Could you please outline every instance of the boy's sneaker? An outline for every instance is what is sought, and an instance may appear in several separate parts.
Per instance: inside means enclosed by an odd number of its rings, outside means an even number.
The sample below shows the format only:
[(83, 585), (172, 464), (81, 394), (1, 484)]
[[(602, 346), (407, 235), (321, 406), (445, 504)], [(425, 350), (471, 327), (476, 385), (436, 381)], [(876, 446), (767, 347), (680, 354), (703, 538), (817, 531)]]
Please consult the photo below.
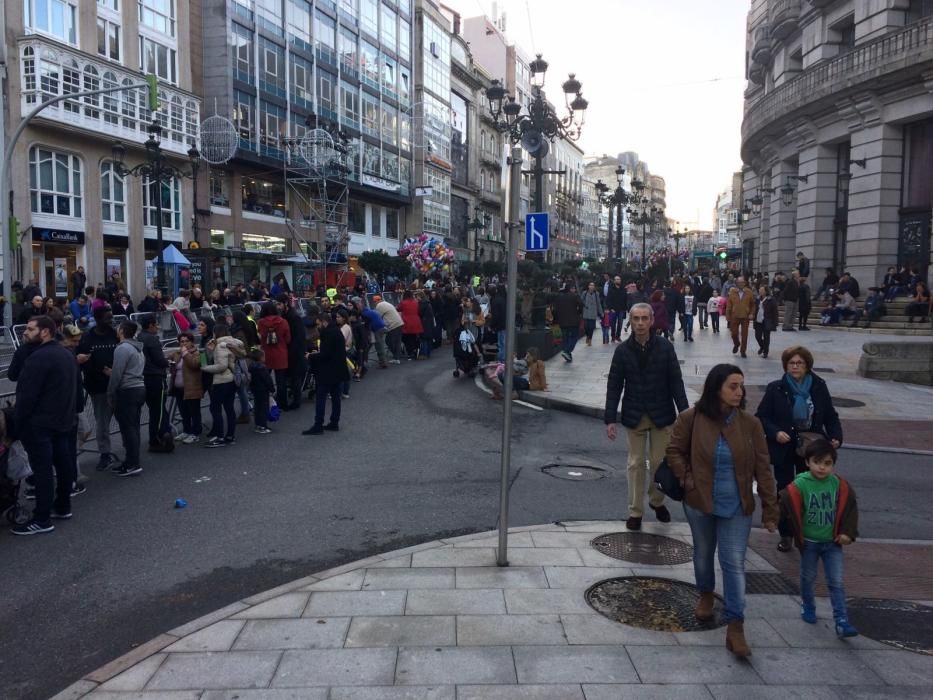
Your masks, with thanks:
[(82, 484), (75, 483), (72, 487), (70, 494), (71, 498), (72, 497), (83, 494), (87, 491), (86, 487)]
[(196, 443), (200, 441), (200, 435), (189, 434), (183, 439), (183, 444), (192, 444)]
[(216, 437), (212, 437), (208, 439), (205, 445), (206, 448), (217, 448), (222, 447), (226, 444), (222, 438)]
[(857, 630), (850, 624), (846, 618), (838, 620), (835, 624), (835, 628), (836, 634), (839, 639), (855, 637), (858, 636)]
[(52, 522), (41, 523), (31, 518), (27, 523), (10, 528), (13, 535), (26, 536), (46, 533), (54, 531), (55, 527), (50, 523)]
[(182, 432), (177, 434), (173, 439), (177, 442), (184, 442), (189, 436), (190, 435), (184, 432)]
[(141, 466), (129, 466), (124, 464), (112, 472), (117, 476), (124, 477), (136, 475), (142, 472)]
[(817, 624), (817, 618), (816, 614), (815, 607), (811, 607), (804, 605), (801, 609), (801, 619), (805, 622), (809, 624)]
[(267, 434), (271, 434), (273, 431), (267, 427), (263, 426), (258, 426), (254, 429), (254, 433), (263, 435)]

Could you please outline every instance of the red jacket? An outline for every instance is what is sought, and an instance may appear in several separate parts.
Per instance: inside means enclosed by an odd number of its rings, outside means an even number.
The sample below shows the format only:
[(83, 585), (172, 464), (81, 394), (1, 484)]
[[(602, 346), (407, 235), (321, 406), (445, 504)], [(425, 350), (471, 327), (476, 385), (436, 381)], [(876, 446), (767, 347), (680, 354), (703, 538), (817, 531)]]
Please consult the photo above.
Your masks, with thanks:
[(404, 324), (402, 333), (406, 335), (419, 335), (423, 334), (423, 327), (420, 315), (419, 305), (417, 299), (403, 299), (397, 307)]
[[(858, 535), (858, 514), (856, 496), (854, 491), (846, 480), (839, 477), (839, 493), (835, 519), (833, 529), (833, 540), (840, 534), (845, 534), (854, 542)], [(802, 517), (803, 508), (801, 491), (792, 483), (779, 493), (782, 514), (786, 516), (792, 527), (795, 541), (798, 548), (802, 548), (804, 544), (803, 536)]]
[[(262, 349), (265, 354), (265, 365), (272, 370), (288, 369), (288, 346), (291, 341), (290, 329), (286, 320), (279, 316), (267, 316), (260, 319), (258, 323), (258, 330)], [(274, 331), (277, 337), (277, 342), (271, 345), (268, 343), (270, 331)]]

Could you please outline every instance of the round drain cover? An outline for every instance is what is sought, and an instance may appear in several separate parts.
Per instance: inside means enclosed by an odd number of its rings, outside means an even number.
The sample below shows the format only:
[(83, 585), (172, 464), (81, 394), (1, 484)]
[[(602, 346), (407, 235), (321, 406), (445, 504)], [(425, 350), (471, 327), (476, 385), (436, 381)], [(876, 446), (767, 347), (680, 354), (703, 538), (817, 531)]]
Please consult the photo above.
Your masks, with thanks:
[(542, 471), (550, 476), (557, 478), (575, 481), (597, 480), (606, 477), (608, 473), (607, 470), (591, 466), (579, 465), (557, 464), (550, 464), (543, 467)]
[(927, 655), (933, 655), (933, 607), (903, 601), (884, 599), (861, 599), (857, 598), (848, 600), (847, 605), (850, 622), (858, 629), (859, 633), (882, 643), (906, 650)]
[(606, 617), (621, 623), (650, 630), (676, 632), (701, 631), (714, 629), (725, 624), (720, 621), (723, 602), (719, 596), (715, 596), (714, 618), (707, 622), (701, 622), (693, 615), (700, 594), (693, 585), (679, 581), (653, 577), (637, 576), (609, 579), (593, 585), (585, 594), (588, 604), (595, 610)]
[(691, 545), (669, 537), (639, 532), (618, 532), (599, 536), (590, 542), (597, 551), (615, 559), (649, 565), (670, 565), (686, 563), (692, 561), (693, 549)]
[(864, 402), (858, 400), (842, 397), (833, 397), (832, 402), (835, 407), (848, 408), (854, 408), (867, 406)]

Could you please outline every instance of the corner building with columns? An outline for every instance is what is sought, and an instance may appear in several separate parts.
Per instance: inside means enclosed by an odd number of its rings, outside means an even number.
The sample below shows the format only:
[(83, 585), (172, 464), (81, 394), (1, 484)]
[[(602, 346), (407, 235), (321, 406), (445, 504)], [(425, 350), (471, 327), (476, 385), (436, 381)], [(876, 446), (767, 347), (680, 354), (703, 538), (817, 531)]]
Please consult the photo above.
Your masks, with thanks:
[(752, 214), (742, 228), (743, 265), (747, 270), (772, 272), (792, 270), (798, 250), (811, 259), (811, 279), (820, 281), (826, 267), (850, 271), (864, 288), (879, 283), (889, 265), (909, 265), (928, 278), (930, 267), (933, 196), (933, 1), (923, 0), (752, 0), (748, 21), (746, 64), (748, 77), (742, 129), (743, 197)]

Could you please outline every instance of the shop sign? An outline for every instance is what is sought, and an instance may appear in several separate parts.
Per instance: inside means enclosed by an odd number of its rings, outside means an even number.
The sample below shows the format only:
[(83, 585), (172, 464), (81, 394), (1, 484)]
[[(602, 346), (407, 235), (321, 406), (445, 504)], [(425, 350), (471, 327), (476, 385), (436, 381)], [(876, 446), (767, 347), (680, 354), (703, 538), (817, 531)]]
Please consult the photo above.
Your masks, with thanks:
[(204, 275), (203, 267), (204, 261), (200, 259), (190, 258), (189, 275), (189, 280), (192, 285), (196, 283), (203, 285)]
[(361, 184), (383, 190), (394, 192), (400, 192), (401, 188), (400, 183), (391, 181), (386, 179), (365, 173), (361, 174)]
[(76, 245), (84, 245), (85, 241), (85, 233), (82, 231), (72, 231), (56, 229), (40, 228), (33, 228), (33, 242), (54, 243)]

